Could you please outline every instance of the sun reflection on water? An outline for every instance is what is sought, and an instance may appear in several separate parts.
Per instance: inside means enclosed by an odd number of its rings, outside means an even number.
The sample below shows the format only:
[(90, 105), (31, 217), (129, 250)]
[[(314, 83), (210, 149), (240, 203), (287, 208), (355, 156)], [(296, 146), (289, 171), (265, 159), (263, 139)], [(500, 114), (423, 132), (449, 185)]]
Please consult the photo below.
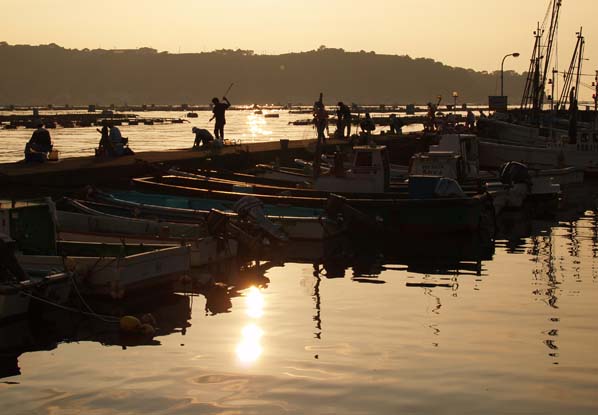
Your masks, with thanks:
[(265, 136), (272, 135), (273, 132), (265, 128), (267, 123), (264, 117), (261, 115), (252, 114), (247, 116), (247, 122), (250, 135), (255, 138), (259, 136)]
[(250, 364), (256, 362), (262, 353), (261, 339), (263, 335), (263, 331), (253, 320), (263, 317), (264, 299), (260, 290), (255, 287), (250, 287), (245, 296), (246, 314), (252, 320), (242, 328), (241, 339), (236, 349), (237, 358), (244, 364)]

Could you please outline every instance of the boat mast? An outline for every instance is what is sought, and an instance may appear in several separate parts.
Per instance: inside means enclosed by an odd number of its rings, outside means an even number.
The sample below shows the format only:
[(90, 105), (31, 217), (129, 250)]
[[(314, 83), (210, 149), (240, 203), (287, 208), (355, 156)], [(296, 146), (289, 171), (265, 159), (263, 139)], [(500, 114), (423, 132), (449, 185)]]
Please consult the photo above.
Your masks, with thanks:
[[(546, 18), (541, 28), (538, 22), (537, 30), (534, 32), (535, 42), (525, 87), (521, 104), (521, 109), (532, 109), (536, 114), (542, 109), (545, 95), (545, 87), (550, 66), (554, 43), (558, 29), (558, 21), (562, 0), (551, 0), (550, 5), (550, 24), (546, 39), (546, 43), (544, 47), (542, 40), (545, 33)], [(545, 49), (544, 54), (541, 53)]]
[[(564, 75), (564, 84), (557, 106), (557, 110), (565, 109), (567, 103), (571, 104), (571, 95), (574, 100), (578, 99), (580, 81), (582, 69), (584, 48), (585, 46), (585, 40), (582, 31), (582, 27), (577, 34), (577, 43), (568, 69)], [(573, 86), (576, 89), (571, 94)], [(575, 83), (573, 84), (574, 75), (575, 77)]]

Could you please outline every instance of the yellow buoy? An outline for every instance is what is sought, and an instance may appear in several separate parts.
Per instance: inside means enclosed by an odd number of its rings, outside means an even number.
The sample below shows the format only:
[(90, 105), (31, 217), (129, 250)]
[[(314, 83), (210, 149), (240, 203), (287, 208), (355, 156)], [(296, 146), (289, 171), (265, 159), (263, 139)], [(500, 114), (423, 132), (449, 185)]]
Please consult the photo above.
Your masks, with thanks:
[(149, 337), (153, 337), (155, 335), (155, 331), (154, 327), (150, 324), (145, 323), (147, 324), (141, 324), (140, 330), (142, 334)]
[(120, 329), (125, 332), (138, 332), (142, 326), (142, 325), (139, 319), (133, 316), (123, 316), (120, 320)]

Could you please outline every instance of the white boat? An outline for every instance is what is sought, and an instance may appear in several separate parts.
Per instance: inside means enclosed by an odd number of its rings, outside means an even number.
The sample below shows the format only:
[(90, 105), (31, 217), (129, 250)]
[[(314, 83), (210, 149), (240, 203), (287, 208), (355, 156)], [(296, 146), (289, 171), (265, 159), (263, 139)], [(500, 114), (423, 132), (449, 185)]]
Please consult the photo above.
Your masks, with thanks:
[[(371, 145), (373, 146), (357, 146), (353, 148), (349, 161), (342, 160), (342, 164), (335, 166), (335, 156), (321, 155), (320, 175), (314, 179), (313, 168), (313, 162), (300, 159), (293, 160), (302, 168), (295, 168), (281, 167), (264, 164), (257, 164), (256, 169), (256, 175), (262, 177), (320, 190), (332, 191), (331, 187), (339, 183), (339, 178), (345, 183), (350, 180), (358, 185), (352, 192), (357, 193), (384, 192), (384, 181), (378, 181), (375, 177), (378, 171), (388, 170), (388, 179), (404, 179), (407, 175), (407, 167), (389, 163), (386, 153), (385, 146)], [(334, 175), (338, 178), (331, 179)], [(335, 190), (338, 192), (343, 190)]]
[(119, 217), (115, 216), (96, 216), (59, 210), (56, 212), (57, 220), (58, 240), (68, 241), (135, 244), (162, 244), (186, 246), (190, 247), (190, 263), (192, 267), (198, 267), (219, 261), (229, 259), (236, 256), (238, 251), (238, 244), (236, 240), (220, 238), (209, 236), (206, 227), (198, 224), (186, 224)]
[[(134, 291), (170, 286), (178, 277), (188, 274), (190, 266), (189, 246), (143, 245), (144, 251), (133, 254), (116, 254), (105, 250), (114, 247), (106, 244), (97, 244), (81, 243), (80, 248), (87, 248), (91, 246), (96, 249), (97, 255), (32, 255), (20, 254), (15, 257), (24, 268), (45, 272), (56, 270), (66, 272), (73, 272), (78, 275), (78, 283), (84, 293), (91, 295), (109, 296), (114, 299), (119, 299), (130, 295)], [(73, 242), (69, 248), (76, 250), (76, 246)]]
[(72, 275), (53, 272), (35, 273), (29, 272), (20, 265), (15, 255), (16, 243), (3, 233), (0, 236), (0, 321), (11, 319), (28, 313), (32, 301), (43, 301), (60, 305), (66, 302), (70, 294), (72, 279)]
[(187, 245), (181, 246), (158, 244), (154, 245), (114, 244), (74, 242), (57, 240), (55, 215), (47, 203), (10, 209), (0, 210), (0, 233), (10, 235), (16, 242), (16, 252), (15, 256), (21, 267), (29, 272), (49, 273), (54, 272), (71, 272), (77, 274), (77, 282), (87, 294), (109, 296), (113, 298), (121, 298), (136, 290), (141, 290), (160, 286), (169, 287), (177, 277), (187, 274), (190, 267), (190, 249)]
[(571, 143), (567, 134), (561, 130), (549, 130), (542, 128), (511, 123), (495, 119), (482, 120), (479, 146), (480, 158), (480, 165), (485, 168), (496, 168), (509, 161), (516, 161), (527, 165), (533, 169), (551, 169), (567, 167), (572, 167), (580, 169), (586, 173), (592, 174), (598, 172), (598, 143), (596, 135), (588, 131), (580, 133), (576, 143)]
[(71, 280), (72, 276), (67, 273), (58, 273), (50, 269), (45, 276), (34, 276), (30, 275), (29, 279), (21, 281), (12, 280), (0, 282), (0, 321), (8, 320), (22, 316), (28, 313), (32, 302), (38, 301), (49, 302), (60, 305), (65, 304), (68, 299), (72, 289)]
[(480, 170), (480, 156), (481, 146), (477, 137), (469, 134), (452, 134), (443, 136), (440, 140), (438, 145), (431, 146), (429, 152), (414, 155), (411, 162), (410, 175), (428, 175), (452, 178), (462, 183), (475, 181), (482, 182), (486, 191), (492, 195), (495, 212), (499, 213), (506, 208), (522, 208), (527, 198), (533, 198), (539, 201), (558, 200), (561, 193), (559, 178), (565, 183), (581, 183), (583, 179), (583, 173), (575, 169), (556, 169), (527, 172), (525, 180), (518, 181), (506, 180), (510, 183), (505, 183), (505, 178)]

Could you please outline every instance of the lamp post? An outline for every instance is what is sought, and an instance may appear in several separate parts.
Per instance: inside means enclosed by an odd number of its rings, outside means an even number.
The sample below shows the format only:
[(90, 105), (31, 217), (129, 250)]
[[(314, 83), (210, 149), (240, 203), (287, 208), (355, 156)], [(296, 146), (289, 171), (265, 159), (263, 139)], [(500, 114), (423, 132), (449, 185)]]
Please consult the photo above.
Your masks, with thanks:
[(507, 57), (508, 57), (512, 56), (516, 58), (520, 56), (520, 53), (516, 52), (515, 53), (511, 53), (504, 56), (501, 63), (501, 96), (504, 96), (504, 63)]
[(459, 95), (457, 91), (454, 91), (452, 94), (454, 101), (453, 112), (455, 112), (456, 114), (457, 108), (457, 99)]

